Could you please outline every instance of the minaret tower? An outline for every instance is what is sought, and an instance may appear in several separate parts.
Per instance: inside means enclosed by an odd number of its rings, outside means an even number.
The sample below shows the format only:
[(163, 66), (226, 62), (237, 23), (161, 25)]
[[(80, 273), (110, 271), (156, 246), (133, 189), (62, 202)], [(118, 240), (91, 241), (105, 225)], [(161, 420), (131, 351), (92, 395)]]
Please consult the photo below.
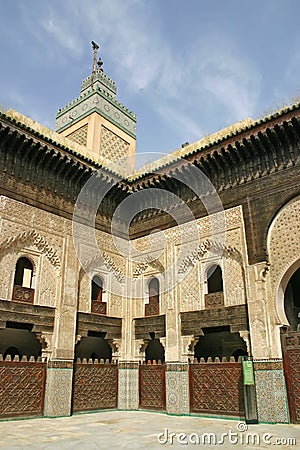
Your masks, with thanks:
[(93, 56), (93, 67), (91, 75), (83, 80), (79, 97), (72, 101), (64, 107), (59, 110), (56, 117), (56, 131), (66, 137), (84, 146), (95, 155), (110, 161), (115, 161), (125, 156), (131, 155), (133, 161), (136, 149), (136, 116), (120, 103), (116, 99), (116, 83), (104, 73), (102, 67), (103, 63), (100, 57), (97, 63), (97, 54), (99, 46), (92, 40)]

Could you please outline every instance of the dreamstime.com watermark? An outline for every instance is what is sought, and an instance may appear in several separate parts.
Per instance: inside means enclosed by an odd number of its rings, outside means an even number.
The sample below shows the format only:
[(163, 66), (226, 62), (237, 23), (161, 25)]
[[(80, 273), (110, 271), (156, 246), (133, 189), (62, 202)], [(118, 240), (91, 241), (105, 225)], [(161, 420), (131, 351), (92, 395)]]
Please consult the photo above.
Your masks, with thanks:
[(157, 438), (159, 443), (162, 445), (176, 445), (174, 444), (189, 445), (216, 446), (227, 445), (260, 446), (265, 447), (265, 445), (290, 446), (296, 446), (296, 437), (276, 437), (269, 433), (260, 433), (253, 431), (249, 432), (247, 424), (243, 422), (239, 422), (237, 425), (236, 430), (231, 429), (227, 432), (220, 433), (206, 432), (199, 434), (195, 432), (190, 433), (178, 432), (171, 432), (166, 428), (163, 432), (159, 433)]

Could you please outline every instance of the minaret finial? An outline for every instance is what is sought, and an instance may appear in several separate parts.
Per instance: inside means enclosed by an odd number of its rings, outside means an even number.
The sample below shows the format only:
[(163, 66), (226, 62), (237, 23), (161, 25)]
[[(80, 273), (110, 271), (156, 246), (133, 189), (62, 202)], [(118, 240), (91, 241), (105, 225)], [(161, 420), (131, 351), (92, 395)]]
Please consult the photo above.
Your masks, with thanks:
[[(91, 86), (93, 90), (93, 88), (94, 80), (96, 72), (96, 68), (97, 54), (99, 47), (100, 46), (93, 41), (91, 41), (92, 46), (94, 54), (93, 57), (93, 63), (92, 78), (91, 82), (92, 80)], [(101, 70), (102, 70), (101, 67), (103, 63), (102, 64), (101, 58), (99, 58), (98, 65)]]
[(99, 48), (99, 45), (97, 44), (93, 41), (91, 41), (92, 47), (94, 52), (93, 61), (93, 72), (97, 71), (96, 70), (97, 53)]

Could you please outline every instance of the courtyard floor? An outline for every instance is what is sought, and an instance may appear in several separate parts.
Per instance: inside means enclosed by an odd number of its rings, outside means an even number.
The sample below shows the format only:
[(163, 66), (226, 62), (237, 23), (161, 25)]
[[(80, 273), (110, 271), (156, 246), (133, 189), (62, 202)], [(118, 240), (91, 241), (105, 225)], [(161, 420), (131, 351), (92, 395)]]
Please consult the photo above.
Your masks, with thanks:
[(127, 449), (196, 448), (210, 448), (231, 449), (236, 448), (255, 449), (275, 447), (289, 449), (300, 448), (300, 425), (276, 424), (245, 425), (237, 420), (227, 420), (207, 418), (192, 416), (169, 416), (165, 414), (140, 411), (125, 412), (121, 411), (106, 411), (96, 413), (80, 414), (62, 418), (42, 418), (4, 421), (0, 421), (0, 449), (72, 449), (84, 450), (95, 449)]

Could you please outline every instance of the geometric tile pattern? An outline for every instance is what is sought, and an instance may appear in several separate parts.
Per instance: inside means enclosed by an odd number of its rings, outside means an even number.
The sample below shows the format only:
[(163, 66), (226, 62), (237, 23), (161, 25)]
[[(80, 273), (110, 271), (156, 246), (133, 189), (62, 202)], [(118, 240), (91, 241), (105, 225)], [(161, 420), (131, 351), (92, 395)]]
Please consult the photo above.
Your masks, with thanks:
[(139, 381), (140, 403), (140, 408), (150, 410), (166, 410), (166, 395), (165, 372), (165, 365), (163, 364), (152, 365), (146, 364), (141, 364), (139, 370)]
[(211, 363), (190, 364), (189, 370), (190, 376), (190, 408), (191, 412), (235, 416), (239, 417), (244, 416), (243, 386), (242, 381), (242, 365), (237, 361), (232, 363)]
[(112, 160), (120, 158), (127, 155), (130, 144), (123, 139), (118, 136), (114, 133), (106, 128), (107, 127), (101, 126), (101, 137), (99, 151), (100, 156)]
[(125, 410), (137, 410), (139, 407), (139, 364), (136, 360), (136, 362), (119, 362), (118, 387), (118, 409)]
[(73, 391), (73, 411), (84, 411), (104, 409), (115, 408), (117, 407), (118, 366), (115, 364), (75, 364)]
[(256, 395), (257, 401), (258, 422), (279, 423), (289, 423), (287, 397), (283, 370), (255, 370), (255, 364), (254, 362)]
[(167, 413), (177, 415), (185, 415), (189, 414), (189, 385), (188, 368), (188, 364), (178, 363), (167, 363), (166, 372), (166, 405)]
[(15, 362), (1, 361), (0, 364), (0, 417), (31, 416), (41, 416), (43, 413), (43, 405), (46, 370), (46, 363)]
[(45, 400), (44, 415), (50, 417), (69, 416), (71, 413), (72, 387), (73, 369), (69, 368), (60, 368), (47, 368), (47, 373), (45, 395)]
[(75, 131), (69, 135), (67, 137), (73, 141), (84, 146), (86, 146), (87, 142), (87, 139), (88, 125), (84, 125), (84, 126)]

